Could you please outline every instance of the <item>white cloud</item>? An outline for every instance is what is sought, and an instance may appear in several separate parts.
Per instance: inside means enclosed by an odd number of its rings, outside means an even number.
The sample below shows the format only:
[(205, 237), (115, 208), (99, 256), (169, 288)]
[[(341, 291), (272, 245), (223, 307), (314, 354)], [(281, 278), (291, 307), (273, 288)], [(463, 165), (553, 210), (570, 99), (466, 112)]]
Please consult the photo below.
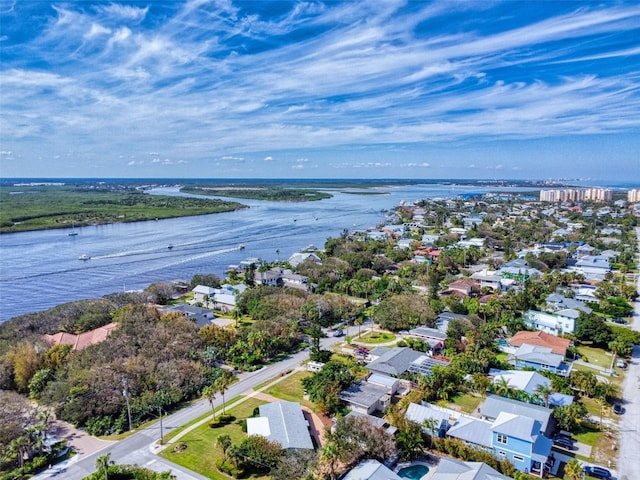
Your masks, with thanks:
[(90, 31), (85, 34), (85, 38), (88, 39), (102, 35), (106, 35), (111, 33), (113, 31), (112, 30), (101, 25), (97, 23), (92, 23), (91, 26)]
[(97, 10), (110, 16), (127, 20), (141, 20), (145, 18), (149, 7), (141, 8), (131, 6), (112, 3), (112, 4), (104, 6), (98, 6)]

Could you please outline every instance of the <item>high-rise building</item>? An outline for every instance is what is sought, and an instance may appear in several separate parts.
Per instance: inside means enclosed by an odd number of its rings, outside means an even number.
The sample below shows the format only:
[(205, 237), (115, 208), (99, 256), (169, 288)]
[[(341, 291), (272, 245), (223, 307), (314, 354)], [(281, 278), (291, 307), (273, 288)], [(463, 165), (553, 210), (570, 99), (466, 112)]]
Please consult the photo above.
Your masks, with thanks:
[(640, 189), (632, 189), (628, 191), (627, 198), (628, 202), (633, 203), (640, 202)]

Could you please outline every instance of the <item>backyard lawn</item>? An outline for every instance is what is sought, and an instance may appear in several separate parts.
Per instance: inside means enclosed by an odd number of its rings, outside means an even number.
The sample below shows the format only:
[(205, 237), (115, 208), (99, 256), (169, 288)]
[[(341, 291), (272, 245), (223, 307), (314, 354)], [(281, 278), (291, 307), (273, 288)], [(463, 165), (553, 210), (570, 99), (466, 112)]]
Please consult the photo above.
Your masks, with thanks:
[(458, 411), (461, 411), (469, 414), (474, 412), (484, 400), (484, 398), (472, 395), (474, 394), (467, 393), (463, 395), (457, 395), (456, 397), (452, 398), (450, 402), (438, 402), (438, 405), (449, 408), (452, 408)]
[[(233, 444), (238, 445), (246, 438), (246, 434), (242, 430), (240, 423), (241, 420), (251, 417), (254, 409), (267, 402), (252, 398), (227, 411), (227, 413), (233, 415), (236, 419), (232, 424), (212, 429), (207, 422), (191, 431), (184, 436), (175, 444), (168, 447), (162, 452), (161, 456), (175, 463), (215, 480), (228, 480), (229, 477), (219, 472), (215, 466), (216, 460), (222, 457), (222, 450), (216, 446), (216, 438), (220, 435), (226, 434), (230, 436)], [(183, 443), (187, 448), (180, 452), (174, 451), (174, 446)], [(269, 477), (250, 476), (254, 479), (265, 479)]]

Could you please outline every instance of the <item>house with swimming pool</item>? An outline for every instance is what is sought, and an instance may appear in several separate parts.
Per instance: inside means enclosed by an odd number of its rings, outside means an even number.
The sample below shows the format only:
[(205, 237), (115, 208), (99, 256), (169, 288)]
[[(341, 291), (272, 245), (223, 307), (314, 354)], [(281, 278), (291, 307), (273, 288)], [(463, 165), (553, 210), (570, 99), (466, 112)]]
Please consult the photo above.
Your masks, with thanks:
[(541, 421), (530, 417), (501, 411), (494, 420), (479, 419), (453, 410), (427, 405), (410, 404), (407, 413), (407, 419), (414, 421), (419, 421), (423, 426), (426, 419), (433, 419), (433, 428), (437, 431), (436, 435), (444, 435), (451, 438), (456, 438), (468, 445), (490, 452), (500, 460), (509, 460), (519, 471), (541, 477), (550, 469), (553, 460), (549, 460), (553, 441), (543, 434), (543, 425)]

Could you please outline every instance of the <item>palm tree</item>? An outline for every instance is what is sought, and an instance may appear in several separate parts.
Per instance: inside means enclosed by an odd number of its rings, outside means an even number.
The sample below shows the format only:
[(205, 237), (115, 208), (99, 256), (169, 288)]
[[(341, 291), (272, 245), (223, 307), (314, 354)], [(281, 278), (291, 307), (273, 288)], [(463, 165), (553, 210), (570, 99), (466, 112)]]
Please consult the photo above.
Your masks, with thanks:
[(216, 388), (215, 383), (211, 385), (207, 385), (202, 391), (202, 396), (207, 398), (210, 404), (212, 411), (213, 419), (215, 422), (215, 411), (214, 406), (215, 394), (218, 393), (217, 386)]
[(224, 374), (218, 377), (214, 382), (214, 384), (216, 391), (221, 393), (223, 402), (223, 415), (227, 414), (226, 413), (225, 398), (225, 392), (233, 382), (234, 379), (232, 374), (230, 374), (224, 370)]
[(509, 384), (508, 380), (504, 377), (500, 377), (498, 381), (495, 384), (495, 390), (498, 395), (509, 398), (513, 396), (514, 391)]
[(539, 384), (535, 389), (535, 393), (540, 397), (541, 397), (544, 402), (544, 406), (548, 408), (549, 404), (549, 397), (552, 392), (552, 390), (550, 386), (545, 384)]
[(235, 327), (237, 330), (239, 321), (241, 315), (240, 311), (236, 308), (234, 308), (231, 312), (232, 317), (235, 321)]
[(431, 450), (433, 447), (433, 439), (437, 434), (438, 421), (434, 418), (426, 418), (423, 422), (423, 426), (428, 432), (430, 444), (429, 447)]
[(230, 436), (226, 434), (224, 434), (217, 437), (216, 442), (217, 446), (222, 449), (225, 462), (227, 457), (227, 453), (232, 444), (232, 441)]
[(320, 458), (325, 462), (329, 470), (329, 475), (332, 480), (336, 480), (336, 468), (339, 458), (340, 453), (337, 444), (334, 442), (328, 442), (322, 449), (320, 454)]
[(104, 473), (105, 480), (108, 480), (109, 467), (115, 463), (110, 460), (111, 453), (107, 453), (98, 457), (96, 460), (96, 468)]
[(354, 324), (358, 326), (358, 338), (360, 337), (361, 333), (361, 326), (362, 326), (364, 322), (364, 318), (361, 316), (359, 316), (354, 319)]
[(566, 464), (564, 469), (565, 475), (569, 477), (570, 480), (581, 480), (583, 475), (583, 470), (578, 460), (574, 459)]

